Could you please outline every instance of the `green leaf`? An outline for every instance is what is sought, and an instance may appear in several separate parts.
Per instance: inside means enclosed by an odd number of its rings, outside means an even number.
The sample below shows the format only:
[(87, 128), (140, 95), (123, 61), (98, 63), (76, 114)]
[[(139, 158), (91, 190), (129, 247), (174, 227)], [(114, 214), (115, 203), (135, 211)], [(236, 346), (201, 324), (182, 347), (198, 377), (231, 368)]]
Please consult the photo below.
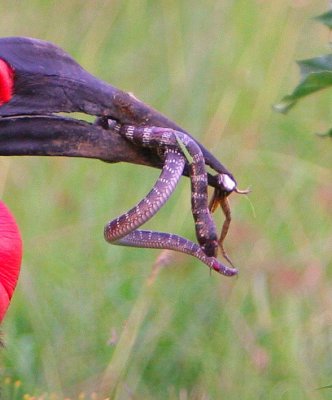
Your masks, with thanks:
[(315, 92), (332, 86), (332, 54), (327, 55), (305, 60), (299, 61), (298, 64), (300, 69), (301, 81), (291, 94), (286, 96), (278, 103), (273, 106), (273, 109), (278, 112), (285, 113), (289, 111), (293, 107), (294, 107), (298, 100)]
[(328, 55), (321, 56), (309, 59), (302, 60), (297, 62), (298, 65), (300, 69), (301, 76), (301, 80), (305, 80), (307, 76), (312, 73), (319, 72), (332, 71), (332, 54), (328, 54)]
[(332, 10), (318, 16), (313, 19), (315, 19), (327, 26), (327, 27), (331, 29), (332, 27)]
[(189, 163), (190, 165), (193, 161), (193, 158), (188, 151), (185, 145), (179, 136), (175, 132), (175, 136), (178, 143), (180, 149)]

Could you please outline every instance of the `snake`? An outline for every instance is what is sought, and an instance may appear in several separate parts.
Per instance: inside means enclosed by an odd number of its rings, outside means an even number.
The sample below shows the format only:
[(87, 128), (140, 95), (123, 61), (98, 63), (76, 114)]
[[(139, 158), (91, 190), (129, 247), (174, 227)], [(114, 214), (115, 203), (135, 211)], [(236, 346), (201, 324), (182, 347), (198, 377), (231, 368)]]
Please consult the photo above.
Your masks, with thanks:
[[(127, 139), (136, 144), (144, 147), (157, 148), (163, 160), (163, 165), (160, 175), (149, 193), (136, 205), (127, 212), (108, 222), (104, 229), (104, 237), (109, 243), (118, 245), (135, 247), (173, 250), (187, 254), (197, 258), (211, 269), (226, 276), (232, 276), (237, 274), (237, 269), (223, 264), (216, 258), (218, 245), (215, 225), (210, 213), (208, 205), (207, 180), (204, 158), (199, 147), (193, 139), (184, 133), (170, 129), (155, 127), (143, 127), (117, 124), (114, 129)], [(170, 233), (137, 229), (154, 216), (168, 200), (174, 191), (181, 177), (188, 157), (189, 159), (189, 171), (191, 182), (191, 202), (198, 244), (181, 236)], [(182, 145), (188, 151), (190, 158), (182, 151)]]

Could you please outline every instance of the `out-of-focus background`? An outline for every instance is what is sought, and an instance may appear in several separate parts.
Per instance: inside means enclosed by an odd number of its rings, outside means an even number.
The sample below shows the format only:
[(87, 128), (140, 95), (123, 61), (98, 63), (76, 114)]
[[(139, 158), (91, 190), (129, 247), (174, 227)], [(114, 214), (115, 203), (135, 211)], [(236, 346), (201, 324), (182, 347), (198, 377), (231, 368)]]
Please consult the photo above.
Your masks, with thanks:
[[(113, 0), (61, 1), (33, 0), (0, 2), (0, 36), (30, 36), (52, 41), (67, 51), (90, 72), (152, 105), (192, 133), (234, 173), (241, 188), (251, 187), (250, 202), (243, 196), (231, 195), (233, 222), (225, 246), (240, 270), (239, 278), (227, 278), (211, 273), (197, 259), (174, 253), (162, 267), (152, 273), (153, 264), (163, 265), (159, 251), (110, 246), (103, 240), (103, 227), (106, 222), (127, 210), (147, 193), (158, 176), (158, 171), (135, 165), (109, 165), (98, 161), (58, 158), (1, 157), (0, 162), (1, 195), (14, 212), (21, 227), (24, 241), (24, 260), (19, 285), (2, 328), (7, 348), (1, 350), (2, 392), (4, 399), (21, 399), (25, 393), (46, 398), (186, 399), (330, 399), (332, 389), (316, 390), (320, 386), (332, 384), (332, 213), (332, 142), (313, 135), (331, 127), (331, 95), (328, 91), (308, 98), (286, 116), (274, 113), (270, 106), (291, 90), (299, 79), (295, 60), (328, 53), (328, 31), (310, 18), (327, 10), (328, 2), (303, 0), (286, 1), (206, 0), (200, 3), (187, 0), (127, 1)], [(149, 224), (150, 228), (173, 232), (194, 239), (188, 180), (184, 178), (172, 199)], [(220, 228), (222, 219), (219, 211), (215, 217)]]

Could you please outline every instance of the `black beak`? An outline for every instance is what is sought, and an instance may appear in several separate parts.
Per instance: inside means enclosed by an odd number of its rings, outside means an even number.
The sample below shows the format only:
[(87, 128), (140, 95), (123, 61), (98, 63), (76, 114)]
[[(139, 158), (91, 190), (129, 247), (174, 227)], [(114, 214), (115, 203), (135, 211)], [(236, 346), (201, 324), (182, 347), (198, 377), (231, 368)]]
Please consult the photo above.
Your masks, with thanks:
[(176, 125), (129, 94), (118, 89), (96, 78), (87, 72), (66, 53), (51, 43), (35, 39), (16, 37), (0, 39), (0, 58), (7, 62), (12, 68), (15, 74), (14, 89), (14, 97), (0, 108), (0, 115), (3, 116), (36, 114), (40, 115), (63, 112), (80, 112), (96, 116), (106, 116), (122, 123), (167, 126), (173, 125), (175, 130)]
[(143, 149), (133, 145), (124, 139), (111, 129), (104, 129), (100, 126), (87, 123), (87, 122), (64, 117), (54, 116), (39, 116), (17, 116), (0, 118), (0, 155), (7, 156), (20, 155), (59, 156), (92, 158), (112, 163), (119, 162), (127, 162), (161, 168), (162, 164), (158, 156), (148, 149)]
[[(13, 93), (9, 101), (0, 105), (0, 155), (57, 155), (96, 158), (110, 162), (126, 161), (161, 168), (161, 162), (158, 155), (149, 150), (137, 148), (118, 135), (104, 124), (105, 117), (116, 121), (122, 124), (143, 125), (166, 127), (184, 132), (183, 129), (167, 118), (130, 94), (122, 91), (94, 77), (86, 71), (65, 52), (51, 43), (35, 39), (19, 37), (0, 38), (0, 59), (6, 62), (13, 72)], [(61, 112), (80, 112), (98, 117), (97, 123), (91, 124), (71, 118), (52, 115)], [(198, 143), (202, 149), (206, 162), (217, 172), (232, 175), (217, 159)], [(214, 182), (212, 176), (209, 181)]]

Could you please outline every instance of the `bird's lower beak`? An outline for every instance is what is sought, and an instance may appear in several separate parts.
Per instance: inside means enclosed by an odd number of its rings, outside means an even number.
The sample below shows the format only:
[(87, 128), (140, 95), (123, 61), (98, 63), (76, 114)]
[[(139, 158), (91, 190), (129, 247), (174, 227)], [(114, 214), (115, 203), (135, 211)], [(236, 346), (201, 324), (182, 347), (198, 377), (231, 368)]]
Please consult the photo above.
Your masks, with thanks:
[(112, 163), (119, 162), (128, 162), (138, 164), (147, 165), (160, 168), (160, 159), (148, 149), (143, 149), (133, 145), (110, 129), (104, 129), (103, 127), (83, 121), (61, 116), (16, 116), (0, 118), (0, 155), (6, 156), (17, 155), (59, 156), (93, 158)]

